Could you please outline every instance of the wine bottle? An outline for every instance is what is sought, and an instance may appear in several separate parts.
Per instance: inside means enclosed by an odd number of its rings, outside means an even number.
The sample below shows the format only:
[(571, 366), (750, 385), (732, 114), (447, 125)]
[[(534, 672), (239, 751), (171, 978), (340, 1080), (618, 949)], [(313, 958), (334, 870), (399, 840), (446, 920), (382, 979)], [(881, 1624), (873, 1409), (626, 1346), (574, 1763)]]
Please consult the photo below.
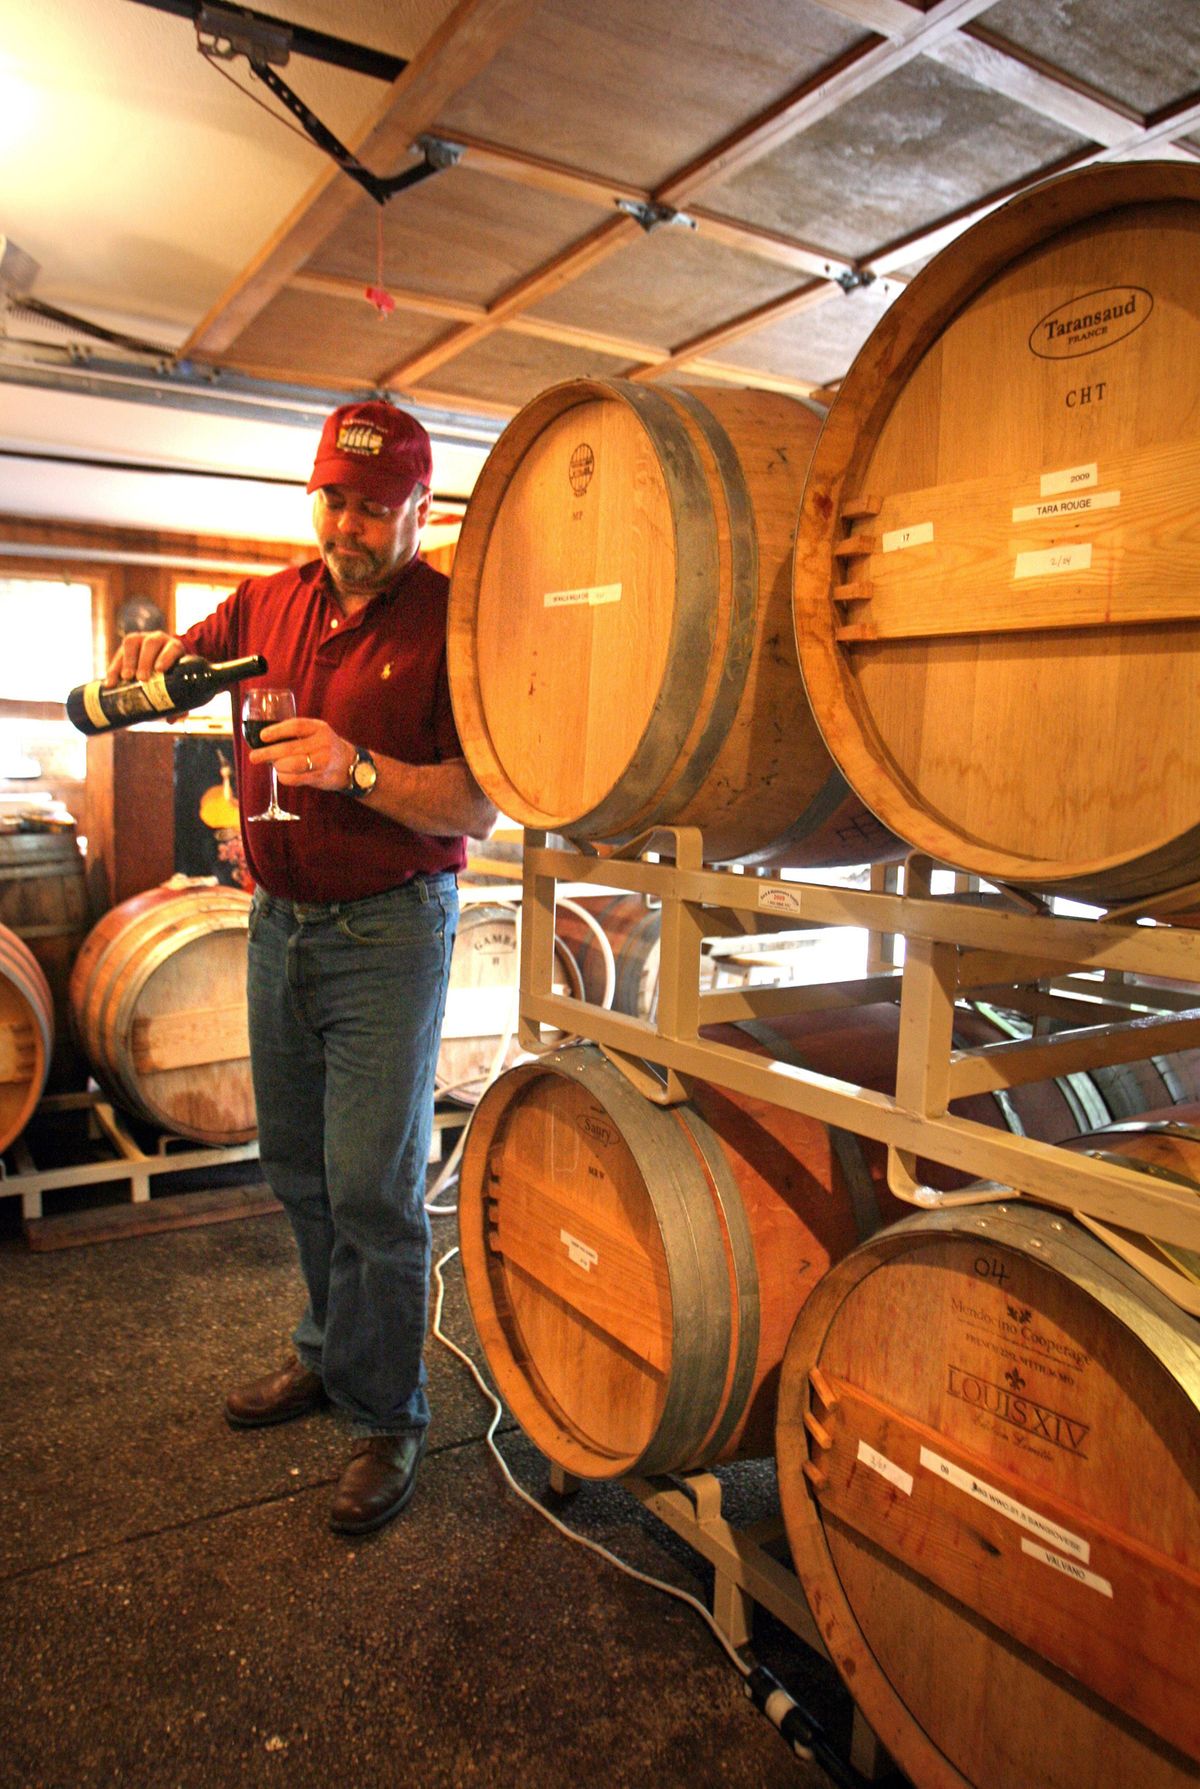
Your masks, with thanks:
[(200, 656), (184, 655), (169, 668), (144, 681), (134, 681), (105, 688), (101, 678), (72, 689), (66, 700), (67, 716), (78, 730), (89, 735), (183, 712), (206, 703), (214, 695), (240, 681), (267, 673), (267, 661), (258, 655), (215, 664)]

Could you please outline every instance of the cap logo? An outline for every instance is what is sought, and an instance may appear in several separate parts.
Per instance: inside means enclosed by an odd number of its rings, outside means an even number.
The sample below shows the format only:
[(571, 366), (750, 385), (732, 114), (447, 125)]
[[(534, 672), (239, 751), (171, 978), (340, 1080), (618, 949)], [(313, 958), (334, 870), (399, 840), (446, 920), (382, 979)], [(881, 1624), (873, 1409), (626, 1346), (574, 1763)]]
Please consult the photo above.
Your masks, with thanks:
[(339, 427), (337, 439), (337, 452), (378, 457), (385, 443), (385, 437), (381, 430), (370, 423), (358, 422), (343, 422)]

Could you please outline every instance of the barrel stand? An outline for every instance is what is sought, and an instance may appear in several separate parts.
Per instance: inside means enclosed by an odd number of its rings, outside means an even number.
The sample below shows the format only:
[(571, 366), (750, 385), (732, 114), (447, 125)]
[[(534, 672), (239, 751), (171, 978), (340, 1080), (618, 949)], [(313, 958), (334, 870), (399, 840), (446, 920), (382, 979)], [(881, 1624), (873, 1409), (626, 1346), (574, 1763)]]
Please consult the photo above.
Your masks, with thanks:
[[(151, 1200), (151, 1181), (159, 1176), (258, 1159), (257, 1140), (237, 1145), (199, 1148), (184, 1138), (161, 1135), (155, 1154), (143, 1149), (128, 1130), (120, 1113), (101, 1095), (90, 1091), (46, 1096), (38, 1106), (38, 1115), (87, 1111), (92, 1140), (102, 1140), (112, 1152), (103, 1160), (39, 1167), (26, 1131), (14, 1142), (6, 1158), (0, 1160), (0, 1197), (20, 1197), (28, 1241), (35, 1247), (51, 1247), (49, 1226), (61, 1220), (43, 1218), (44, 1193), (86, 1186), (121, 1187), (122, 1205), (75, 1215), (71, 1221), (80, 1231), (77, 1240), (99, 1240), (97, 1227), (103, 1222), (126, 1234), (137, 1229)], [(194, 1221), (203, 1221), (201, 1214), (212, 1202), (195, 1193), (179, 1196), (190, 1202)], [(253, 1209), (275, 1209), (275, 1202), (263, 1193)], [(229, 1215), (241, 1215), (246, 1208), (244, 1195), (241, 1208)], [(155, 1201), (156, 1210), (166, 1202)]]
[[(699, 1470), (662, 1477), (624, 1479), (623, 1486), (649, 1511), (715, 1568), (711, 1612), (717, 1627), (735, 1649), (750, 1644), (754, 1604), (763, 1607), (801, 1641), (823, 1657), (829, 1657), (796, 1575), (780, 1556), (789, 1550), (782, 1518), (778, 1511), (737, 1529), (722, 1513), (722, 1482), (711, 1471)], [(851, 1737), (850, 1761), (868, 1781), (877, 1781), (894, 1769), (889, 1756), (855, 1704)], [(580, 1480), (549, 1461), (549, 1485), (556, 1494), (569, 1496), (582, 1488)]]
[[(595, 1041), (648, 1099), (664, 1105), (686, 1100), (688, 1078), (704, 1079), (885, 1143), (891, 1192), (918, 1209), (1027, 1197), (1079, 1215), (1083, 1221), (1141, 1232), (1188, 1250), (1200, 1250), (1200, 1204), (1193, 1192), (1122, 1166), (957, 1117), (948, 1108), (957, 1097), (1200, 1047), (1200, 929), (1135, 924), (1142, 907), (1096, 920), (1057, 916), (1019, 891), (1004, 891), (997, 907), (929, 895), (929, 860), (910, 858), (904, 895), (705, 868), (702, 836), (683, 827), (643, 836), (614, 857), (547, 849), (529, 832), (524, 861), (520, 1042), (530, 1051), (543, 1047), (543, 1024)], [(561, 880), (650, 893), (662, 902), (659, 1006), (653, 1023), (551, 992), (555, 885)], [(894, 1096), (777, 1061), (768, 1061), (699, 1035), (703, 1026), (892, 999), (900, 992), (900, 1051)], [(853, 982), (812, 986), (759, 986), (699, 993), (701, 941), (707, 936), (809, 925), (859, 926), (879, 939), (898, 934), (906, 940), (903, 971), (888, 967)], [(955, 1000), (1017, 1000), (1069, 1024), (1069, 1029), (963, 1050), (952, 1048)], [(963, 1191), (944, 1194), (922, 1184), (915, 1169), (922, 1156), (965, 1172), (976, 1184)], [(1175, 1001), (1114, 976), (1167, 979), (1196, 989), (1195, 1003), (1174, 1011)], [(669, 863), (641, 859), (648, 848), (671, 852)], [(1167, 1274), (1162, 1288), (1174, 1297), (1180, 1277)]]

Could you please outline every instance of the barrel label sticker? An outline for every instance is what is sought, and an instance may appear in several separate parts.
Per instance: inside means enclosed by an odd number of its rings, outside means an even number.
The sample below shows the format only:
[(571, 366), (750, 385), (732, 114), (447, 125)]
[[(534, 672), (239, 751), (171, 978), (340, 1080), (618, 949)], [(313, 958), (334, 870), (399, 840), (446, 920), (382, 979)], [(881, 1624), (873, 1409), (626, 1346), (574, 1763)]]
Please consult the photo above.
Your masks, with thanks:
[(765, 885), (758, 890), (757, 905), (759, 909), (795, 914), (802, 913), (802, 902), (799, 893), (778, 885)]
[(1065, 1558), (1022, 1536), (1021, 1544), (1022, 1552), (1031, 1557), (1037, 1559), (1078, 1583), (1082, 1584), (1112, 1599), (1113, 1589), (1110, 1581), (1085, 1569), (1074, 1560)]
[(1012, 518), (1014, 523), (1069, 516), (1096, 510), (1114, 508), (1120, 505), (1121, 494), (1118, 489), (1099, 492), (1067, 495), (1041, 501), (1032, 505), (1013, 507)]
[(1040, 481), (1040, 495), (1044, 498), (1055, 496), (1068, 491), (1093, 487), (1099, 482), (1098, 464), (1093, 463), (1059, 471), (1042, 474)]
[(890, 1483), (896, 1486), (907, 1496), (913, 1495), (914, 1477), (861, 1439), (858, 1443), (857, 1454), (858, 1460), (880, 1475)]
[(1092, 543), (1082, 543), (1074, 545), (1017, 553), (1013, 576), (1016, 580), (1084, 572), (1090, 569), (1092, 561)]
[(1068, 1531), (1012, 1497), (922, 1445), (920, 1452), (920, 1464), (938, 1477), (985, 1504), (1008, 1520), (1054, 1544), (1059, 1550), (1085, 1565), (1090, 1562), (1090, 1547), (1087, 1540)]
[(1132, 334), (1148, 320), (1154, 305), (1153, 296), (1147, 289), (1129, 286), (1098, 289), (1069, 300), (1041, 318), (1030, 333), (1027, 344), (1038, 358), (1057, 360), (1073, 359), (1111, 347)]
[(561, 608), (571, 606), (597, 606), (619, 602), (622, 595), (622, 584), (612, 584), (550, 592), (545, 594), (544, 603), (545, 608)]
[(567, 1250), (568, 1256), (572, 1263), (586, 1272), (590, 1272), (593, 1266), (598, 1263), (598, 1252), (564, 1229), (560, 1229), (560, 1238)]
[(882, 552), (888, 553), (932, 542), (934, 538), (934, 526), (932, 522), (926, 522), (883, 533), (881, 542)]

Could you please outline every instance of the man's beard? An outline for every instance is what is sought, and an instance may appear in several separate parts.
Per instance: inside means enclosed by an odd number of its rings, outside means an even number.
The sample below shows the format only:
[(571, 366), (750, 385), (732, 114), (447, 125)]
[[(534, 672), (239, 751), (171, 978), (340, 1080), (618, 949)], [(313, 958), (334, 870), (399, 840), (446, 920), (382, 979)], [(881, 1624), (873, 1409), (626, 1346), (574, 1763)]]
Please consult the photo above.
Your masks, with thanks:
[(336, 582), (354, 590), (374, 590), (386, 582), (390, 569), (385, 557), (363, 549), (349, 550), (335, 543), (325, 547), (323, 557)]

